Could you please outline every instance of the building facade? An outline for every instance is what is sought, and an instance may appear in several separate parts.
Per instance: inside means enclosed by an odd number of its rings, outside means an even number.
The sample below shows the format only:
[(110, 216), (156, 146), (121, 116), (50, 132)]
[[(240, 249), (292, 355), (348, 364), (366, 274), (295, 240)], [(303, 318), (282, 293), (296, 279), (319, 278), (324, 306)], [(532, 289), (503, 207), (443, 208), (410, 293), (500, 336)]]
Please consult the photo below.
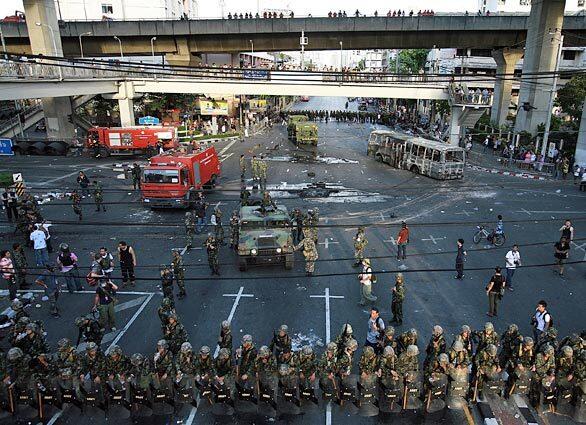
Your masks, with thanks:
[(59, 20), (126, 20), (159, 19), (188, 19), (197, 17), (197, 0), (191, 0), (73, 0), (55, 0), (55, 5)]

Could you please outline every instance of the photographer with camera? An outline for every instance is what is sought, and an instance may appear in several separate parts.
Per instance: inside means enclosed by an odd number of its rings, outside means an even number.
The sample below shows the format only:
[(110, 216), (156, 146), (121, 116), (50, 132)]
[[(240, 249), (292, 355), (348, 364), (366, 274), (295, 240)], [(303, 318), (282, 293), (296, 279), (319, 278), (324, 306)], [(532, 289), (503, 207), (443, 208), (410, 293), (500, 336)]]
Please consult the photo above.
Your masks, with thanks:
[(511, 250), (508, 251), (505, 257), (506, 265), (506, 279), (505, 279), (507, 286), (506, 286), (508, 290), (513, 291), (513, 275), (515, 274), (516, 268), (521, 265), (519, 248), (517, 244), (514, 244)]

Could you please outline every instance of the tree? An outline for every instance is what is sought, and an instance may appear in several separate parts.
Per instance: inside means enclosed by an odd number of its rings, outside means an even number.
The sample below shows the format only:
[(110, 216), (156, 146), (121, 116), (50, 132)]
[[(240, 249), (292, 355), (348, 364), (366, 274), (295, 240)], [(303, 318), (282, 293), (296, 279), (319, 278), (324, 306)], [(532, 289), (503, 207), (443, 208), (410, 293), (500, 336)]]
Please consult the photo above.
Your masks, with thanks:
[[(399, 74), (418, 74), (420, 70), (425, 68), (425, 64), (427, 60), (427, 56), (430, 50), (428, 49), (408, 49), (399, 51)], [(389, 61), (389, 72), (395, 72), (397, 59), (395, 58)]]
[(560, 106), (563, 112), (569, 115), (574, 120), (580, 120), (582, 113), (583, 103), (586, 96), (586, 75), (576, 75), (569, 80), (565, 85), (557, 91), (556, 105)]

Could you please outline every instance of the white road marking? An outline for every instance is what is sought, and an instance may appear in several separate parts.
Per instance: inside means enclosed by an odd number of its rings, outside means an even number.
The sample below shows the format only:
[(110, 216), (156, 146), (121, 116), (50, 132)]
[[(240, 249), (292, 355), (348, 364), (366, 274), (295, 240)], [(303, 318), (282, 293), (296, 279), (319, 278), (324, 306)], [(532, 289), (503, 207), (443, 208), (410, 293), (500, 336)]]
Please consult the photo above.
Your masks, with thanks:
[(568, 210), (562, 211), (544, 211), (528, 210), (522, 209), (519, 211), (515, 211), (518, 212), (522, 212), (526, 213), (530, 215), (531, 213), (540, 214), (583, 214), (583, 211), (566, 211)]
[(220, 163), (224, 162), (227, 159), (231, 157), (231, 156), (235, 153), (231, 152), (220, 159)]
[[(235, 299), (232, 307), (227, 319), (226, 320), (231, 323), (233, 319), (235, 313), (241, 299), (242, 298), (250, 298), (255, 296), (252, 294), (244, 294), (244, 287), (240, 287), (238, 293), (234, 294), (223, 294), (224, 297), (235, 297)], [(218, 344), (214, 353), (214, 357), (217, 357), (220, 349)]]
[[(153, 295), (157, 293), (155, 292), (125, 291), (117, 291), (116, 294), (119, 295)], [(30, 289), (26, 290), (20, 290), (17, 292), (21, 293), (25, 293), (29, 292), (36, 293), (45, 293), (45, 290), (35, 289)], [(85, 290), (80, 290), (82, 291), (77, 291), (72, 294), (67, 294), (69, 295), (82, 294), (95, 294), (96, 292), (97, 291)]]
[(105, 352), (105, 354), (108, 354), (112, 346), (116, 345), (121, 338), (123, 337), (130, 327), (142, 312), (154, 295), (153, 293), (147, 297), (140, 307), (131, 318), (109, 346), (108, 347)]
[(433, 235), (429, 235), (429, 238), (423, 238), (420, 240), (425, 241), (432, 241), (436, 246), (438, 240), (443, 240), (447, 238), (446, 236), (442, 237), (436, 237), (438, 238), (431, 236)]
[(91, 166), (93, 167), (88, 167), (59, 177), (51, 179), (45, 181), (40, 183), (36, 183), (35, 185), (41, 186), (45, 186), (54, 182), (65, 179), (72, 176), (77, 175), (81, 171), (85, 172), (92, 169), (97, 167)]
[(235, 144), (238, 140), (239, 139), (235, 139), (233, 140), (219, 152), (220, 157), (222, 155)]
[(576, 248), (581, 250), (585, 252), (585, 253), (584, 257), (582, 261), (586, 261), (586, 249), (584, 248), (586, 245), (586, 243), (579, 245), (572, 241), (571, 244), (575, 246)]
[[(331, 340), (331, 333), (330, 310), (330, 299), (343, 299), (345, 296), (340, 296), (330, 295), (329, 288), (325, 288), (324, 295), (310, 295), (310, 298), (325, 298), (325, 314), (326, 346)], [(326, 425), (331, 425), (332, 421), (331, 416), (331, 404), (328, 403), (326, 410), (325, 419)]]
[(515, 212), (518, 213), (525, 213), (530, 216), (531, 216), (531, 212), (526, 210), (527, 209), (522, 208), (518, 211)]
[(385, 216), (383, 212), (381, 210), (380, 214), (381, 220), (382, 221), (384, 222), (385, 220)]
[(142, 304), (142, 303), (146, 298), (146, 296), (143, 296), (129, 301), (115, 305), (115, 312), (119, 312), (136, 306)]
[(456, 213), (454, 214), (459, 215), (466, 215), (468, 217), (472, 214), (465, 210), (462, 210), (462, 212)]
[(52, 425), (60, 418), (63, 413), (63, 411), (58, 411), (47, 423), (47, 425)]
[(324, 242), (318, 242), (319, 245), (324, 245), (325, 249), (327, 249), (329, 248), (329, 244), (339, 244), (339, 242), (335, 241), (331, 238), (326, 238), (325, 237)]
[(383, 242), (387, 242), (387, 243), (389, 242), (393, 244), (393, 245), (397, 245), (397, 243), (393, 236), (389, 236), (391, 237), (387, 240), (383, 240)]

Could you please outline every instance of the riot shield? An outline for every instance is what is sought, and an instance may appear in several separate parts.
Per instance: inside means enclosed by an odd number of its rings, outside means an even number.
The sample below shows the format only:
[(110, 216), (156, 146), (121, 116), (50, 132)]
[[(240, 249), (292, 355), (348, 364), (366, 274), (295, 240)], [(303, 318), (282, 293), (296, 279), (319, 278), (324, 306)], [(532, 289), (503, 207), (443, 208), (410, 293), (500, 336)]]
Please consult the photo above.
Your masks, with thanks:
[(41, 421), (51, 417), (59, 411), (61, 410), (62, 405), (60, 401), (58, 388), (55, 382), (46, 382), (45, 385), (39, 384), (37, 390), (37, 394), (36, 394), (39, 412), (39, 417)]
[(573, 385), (565, 377), (557, 380), (557, 398), (556, 413), (566, 415), (571, 415), (574, 410), (574, 406), (572, 405), (573, 391)]
[(108, 417), (111, 419), (125, 419), (129, 418), (131, 413), (130, 408), (128, 383), (116, 376), (114, 379), (107, 382), (106, 387), (106, 395), (108, 410)]
[(572, 417), (575, 421), (581, 423), (586, 422), (586, 381), (582, 381), (580, 384), (575, 386), (575, 396), (574, 411)]
[(339, 384), (336, 376), (326, 374), (320, 378), (319, 385), (320, 389), (322, 392), (322, 398), (326, 401), (338, 401), (339, 395)]
[(358, 376), (354, 374), (351, 374), (340, 378), (340, 406), (344, 408), (348, 413), (353, 414), (357, 414), (359, 410), (359, 406), (357, 405), (358, 399), (358, 384), (359, 380)]
[(460, 409), (467, 404), (466, 398), (469, 391), (469, 372), (468, 368), (450, 368), (450, 379), (448, 386), (447, 397), (447, 404), (449, 409)]
[(379, 408), (380, 411), (386, 413), (399, 413), (402, 409), (402, 400), (404, 389), (403, 380), (399, 378), (395, 379), (392, 377), (385, 377), (380, 379), (379, 388), (380, 386)]
[(298, 376), (288, 375), (286, 376), (282, 376), (279, 380), (279, 395), (277, 404), (278, 408), (278, 413), (281, 415), (297, 415), (301, 413), (300, 405), (301, 406), (299, 394), (299, 381)]
[(219, 378), (213, 383), (212, 388), (213, 399), (212, 412), (215, 416), (230, 416), (234, 414), (233, 385), (232, 380), (227, 377)]
[(105, 416), (105, 411), (106, 407), (104, 397), (103, 388), (101, 383), (96, 383), (91, 377), (87, 376), (80, 384), (79, 388), (81, 397), (83, 414), (90, 417), (99, 418)]
[(22, 387), (15, 385), (11, 385), (9, 388), (9, 396), (11, 400), (10, 404), (15, 417), (20, 420), (29, 420), (38, 417), (38, 401), (34, 390), (26, 386)]
[(260, 415), (267, 417), (275, 417), (277, 412), (277, 401), (278, 378), (275, 376), (267, 376), (261, 375), (257, 381), (258, 403), (258, 411)]
[(359, 377), (358, 386), (358, 415), (368, 417), (377, 416), (379, 412), (378, 402), (377, 379), (376, 375), (372, 374)]
[(300, 380), (299, 395), (300, 393), (301, 406), (304, 412), (310, 411), (319, 408), (319, 401), (316, 395), (315, 385), (315, 381), (313, 382), (308, 378), (304, 378), (306, 379)]
[(504, 388), (504, 382), (502, 376), (500, 372), (492, 372), (484, 375), (484, 380), (482, 384), (482, 388), (480, 390), (483, 395), (490, 393), (498, 396), (502, 396)]
[(439, 420), (445, 412), (446, 404), (446, 396), (448, 384), (448, 378), (446, 374), (440, 373), (433, 373), (427, 382), (427, 390), (425, 394), (425, 412), (428, 419)]
[(418, 372), (409, 372), (405, 380), (405, 385), (403, 397), (403, 410), (416, 410), (422, 407), (421, 395), (422, 391), (422, 383)]
[(523, 395), (527, 395), (530, 391), (533, 373), (530, 369), (525, 369), (521, 370), (517, 366), (509, 376), (508, 381), (507, 379), (506, 394), (507, 398), (515, 394)]
[(557, 400), (557, 388), (554, 376), (547, 376), (535, 385), (539, 388), (539, 397), (538, 406), (539, 412), (544, 412), (546, 411), (555, 412), (555, 407)]
[(255, 393), (255, 380), (249, 376), (247, 380), (239, 380), (236, 384), (236, 399), (234, 405), (235, 410), (240, 413), (247, 414), (256, 413), (257, 409)]
[(169, 415), (173, 413), (175, 409), (175, 405), (173, 387), (172, 379), (167, 376), (164, 380), (155, 373), (153, 377), (151, 392), (152, 394), (152, 411), (154, 415)]
[[(187, 404), (197, 408), (197, 406), (195, 395), (195, 389), (197, 385), (193, 377), (182, 373), (175, 381), (175, 401), (176, 405), (183, 405)], [(211, 405), (212, 403), (211, 399), (212, 395), (211, 383), (207, 379), (206, 382), (202, 382), (200, 390), (200, 398), (208, 400)]]

